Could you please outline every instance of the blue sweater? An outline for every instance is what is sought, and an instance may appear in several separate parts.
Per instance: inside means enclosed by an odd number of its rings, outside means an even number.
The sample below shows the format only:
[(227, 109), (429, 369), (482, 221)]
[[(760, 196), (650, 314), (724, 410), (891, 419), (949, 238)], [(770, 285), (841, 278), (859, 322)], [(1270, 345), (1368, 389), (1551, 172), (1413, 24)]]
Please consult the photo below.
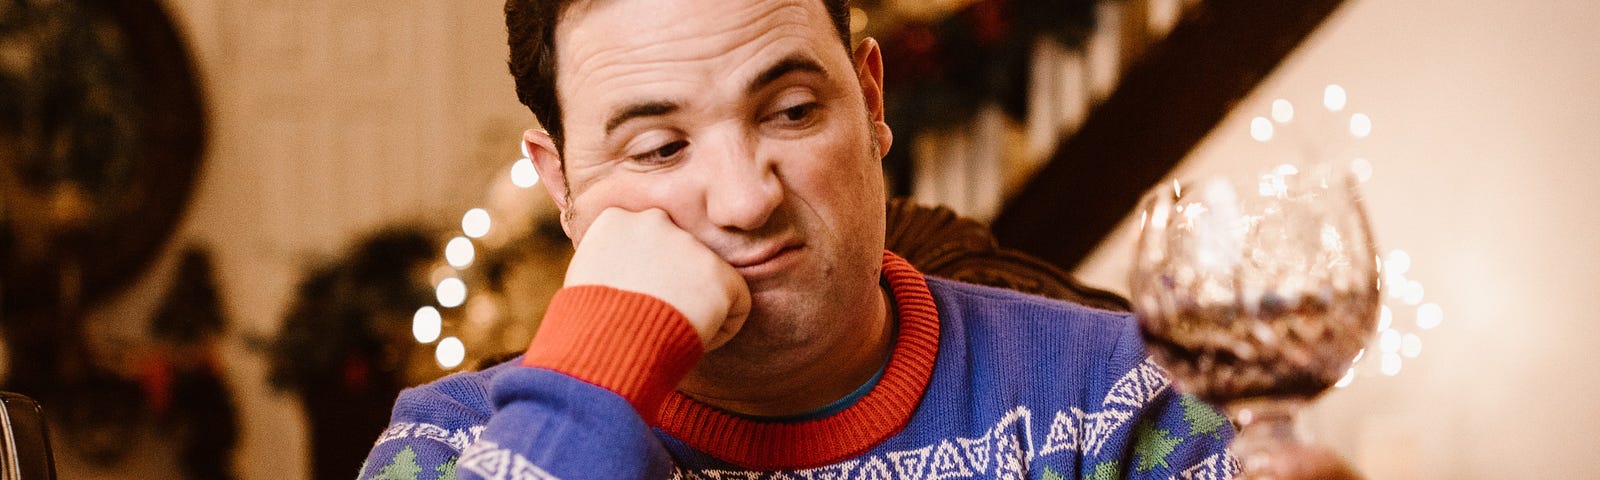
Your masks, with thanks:
[[(671, 308), (650, 297), (596, 287), (568, 289), (557, 295), (538, 337), (523, 358), (481, 371), (458, 374), (401, 393), (389, 428), (380, 436), (361, 471), (359, 479), (548, 478), (581, 479), (665, 478), (704, 479), (989, 479), (1232, 478), (1238, 463), (1223, 450), (1233, 434), (1229, 423), (1214, 407), (1172, 389), (1164, 372), (1147, 358), (1133, 317), (1007, 291), (922, 276), (896, 256), (885, 253), (884, 272), (894, 294), (899, 320), (895, 347), (881, 380), (857, 403), (821, 419), (771, 424), (718, 411), (670, 390), (700, 356), (697, 339)], [(662, 331), (633, 332), (638, 341), (619, 346), (596, 346), (620, 335), (614, 330), (601, 334), (565, 333), (580, 330), (641, 329), (637, 316), (659, 316)], [(563, 330), (549, 322), (586, 327)], [(621, 321), (595, 320), (615, 314)]]

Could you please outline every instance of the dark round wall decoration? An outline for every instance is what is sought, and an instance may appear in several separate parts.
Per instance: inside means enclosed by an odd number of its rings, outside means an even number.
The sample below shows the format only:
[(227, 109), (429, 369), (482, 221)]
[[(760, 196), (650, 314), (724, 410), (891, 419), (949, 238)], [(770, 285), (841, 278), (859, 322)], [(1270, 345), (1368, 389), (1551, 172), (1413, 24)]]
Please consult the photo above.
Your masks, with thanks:
[(85, 2), (65, 0), (0, 0), (0, 202), (0, 251), (3, 255), (3, 305), (8, 331), (19, 321), (67, 320), (129, 285), (151, 262), (171, 234), (190, 197), (201, 160), (206, 131), (205, 109), (188, 50), (167, 14), (155, 0), (120, 0)]

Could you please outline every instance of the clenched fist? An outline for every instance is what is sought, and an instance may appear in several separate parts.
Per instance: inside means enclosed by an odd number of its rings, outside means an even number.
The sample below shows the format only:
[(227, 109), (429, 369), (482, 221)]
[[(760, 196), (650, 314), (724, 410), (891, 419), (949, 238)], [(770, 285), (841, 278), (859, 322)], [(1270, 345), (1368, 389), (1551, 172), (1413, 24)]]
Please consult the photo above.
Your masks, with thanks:
[(599, 285), (646, 294), (667, 302), (685, 316), (699, 335), (705, 350), (709, 352), (719, 347), (737, 333), (750, 311), (750, 294), (747, 284), (734, 268), (689, 233), (676, 226), (664, 211), (657, 209), (633, 212), (613, 207), (600, 212), (578, 243), (566, 275), (564, 286)]

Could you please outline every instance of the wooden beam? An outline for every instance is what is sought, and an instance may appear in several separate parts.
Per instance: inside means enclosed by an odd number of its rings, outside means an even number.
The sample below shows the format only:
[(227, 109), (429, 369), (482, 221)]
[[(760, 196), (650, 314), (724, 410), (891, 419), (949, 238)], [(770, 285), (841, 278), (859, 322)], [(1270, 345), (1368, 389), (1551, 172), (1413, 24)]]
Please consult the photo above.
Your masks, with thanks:
[(1070, 271), (1134, 208), (1142, 193), (1176, 166), (1236, 105), (1342, 4), (1343, 0), (1205, 0), (1192, 7), (1166, 37), (1152, 46), (1126, 70), (1114, 92), (1091, 113), (1077, 133), (1063, 139), (1050, 161), (1008, 202), (991, 226), (1002, 246), (1029, 252)]
[(1121, 14), (1119, 32), (1119, 45), (1123, 68), (1142, 57), (1145, 50), (1153, 40), (1150, 31), (1150, 0), (1120, 0)]

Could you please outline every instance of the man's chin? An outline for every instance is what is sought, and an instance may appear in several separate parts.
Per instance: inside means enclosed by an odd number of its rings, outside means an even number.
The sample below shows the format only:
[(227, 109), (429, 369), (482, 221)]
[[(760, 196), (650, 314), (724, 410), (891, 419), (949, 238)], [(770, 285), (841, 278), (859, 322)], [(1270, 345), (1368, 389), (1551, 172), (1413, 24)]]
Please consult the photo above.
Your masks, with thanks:
[(774, 302), (773, 300), (788, 298), (781, 292), (770, 292), (752, 293), (752, 311), (745, 319), (739, 331), (718, 349), (707, 353), (706, 358), (730, 356), (744, 358), (758, 357), (806, 345), (810, 339), (806, 332), (806, 326), (796, 323), (795, 317), (774, 315), (768, 312), (786, 312), (783, 302)]
[(775, 372), (782, 371), (783, 367), (794, 364), (792, 360), (798, 352), (796, 348), (805, 343), (771, 335), (761, 327), (750, 325), (754, 321), (760, 323), (759, 319), (751, 319), (746, 321), (747, 328), (743, 329), (717, 349), (706, 353), (694, 369), (693, 375), (701, 378), (750, 379), (766, 377)]

